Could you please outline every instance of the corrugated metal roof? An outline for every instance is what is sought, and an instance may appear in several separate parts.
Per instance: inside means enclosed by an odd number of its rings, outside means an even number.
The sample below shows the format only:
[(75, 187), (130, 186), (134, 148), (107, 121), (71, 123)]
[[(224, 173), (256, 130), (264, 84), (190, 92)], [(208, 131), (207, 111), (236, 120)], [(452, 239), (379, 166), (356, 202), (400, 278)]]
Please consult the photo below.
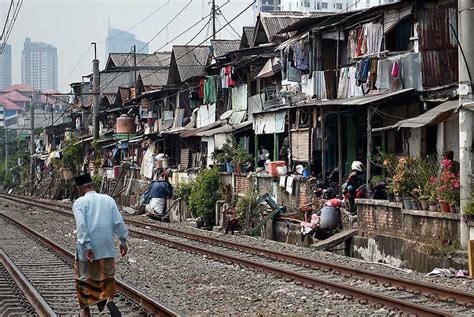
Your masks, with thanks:
[(243, 27), (243, 35), (242, 33), (240, 48), (252, 47), (253, 46), (254, 32), (254, 27), (252, 26), (250, 27)]
[(193, 77), (203, 77), (207, 75), (205, 69), (209, 55), (210, 51), (210, 46), (177, 45), (173, 47), (171, 62), (176, 64), (170, 64), (170, 74), (173, 70), (174, 66), (176, 65), (178, 73), (180, 82), (183, 82)]
[(430, 125), (439, 123), (447, 119), (451, 116), (453, 112), (459, 105), (459, 100), (450, 100), (439, 105), (416, 117), (402, 120), (393, 125), (381, 128), (376, 128), (371, 131), (375, 132), (384, 131), (392, 129), (401, 128), (419, 128)]
[(141, 70), (139, 71), (139, 75), (142, 80), (144, 86), (161, 86), (166, 85), (168, 78), (168, 68), (164, 69), (158, 70)]
[(116, 93), (119, 87), (129, 87), (134, 81), (134, 71), (123, 71), (121, 72), (100, 72), (100, 81), (101, 93), (108, 94), (112, 93)]
[(423, 84), (424, 88), (440, 86), (452, 83), (458, 82), (458, 52), (456, 39), (450, 25), (452, 25), (456, 28), (457, 23), (456, 18), (456, 10), (453, 8), (445, 8), (439, 8), (423, 9), (419, 10), (419, 28), (420, 47), (422, 58)]
[[(162, 52), (164, 53), (152, 54), (136, 54), (136, 59), (137, 67), (144, 67), (149, 68), (165, 66), (163, 64), (166, 59), (170, 57), (170, 53)], [(107, 62), (106, 70), (110, 70), (118, 68), (134, 68), (134, 58), (133, 53), (111, 53)]]
[(291, 106), (286, 106), (267, 109), (262, 111), (254, 112), (254, 114), (272, 112), (279, 111), (292, 108), (296, 109), (297, 108), (312, 107), (317, 106), (321, 107), (326, 106), (360, 106), (379, 103), (395, 97), (402, 97), (412, 95), (415, 91), (414, 89), (410, 88), (396, 91), (392, 91), (371, 95), (360, 97), (340, 99), (336, 99), (324, 101), (313, 99), (314, 100), (303, 101)]
[(199, 133), (204, 132), (217, 127), (221, 125), (222, 123), (222, 121), (217, 121), (215, 122), (210, 124), (196, 129), (188, 130), (182, 133), (181, 136), (183, 138), (192, 137), (197, 135), (197, 133)]
[(234, 51), (239, 49), (240, 47), (241, 40), (212, 40), (210, 41), (214, 51), (214, 55), (215, 57), (219, 57), (225, 55), (226, 53)]
[(279, 15), (272, 13), (260, 13), (260, 20), (267, 36), (268, 41), (271, 42), (279, 33), (283, 29), (295, 23), (303, 18), (303, 16), (289, 15)]
[(220, 127), (203, 132), (198, 133), (195, 135), (200, 136), (212, 136), (217, 134), (226, 133), (231, 133), (243, 128), (247, 127), (252, 125), (253, 121), (247, 121), (236, 125), (232, 125), (228, 124), (221, 127)]

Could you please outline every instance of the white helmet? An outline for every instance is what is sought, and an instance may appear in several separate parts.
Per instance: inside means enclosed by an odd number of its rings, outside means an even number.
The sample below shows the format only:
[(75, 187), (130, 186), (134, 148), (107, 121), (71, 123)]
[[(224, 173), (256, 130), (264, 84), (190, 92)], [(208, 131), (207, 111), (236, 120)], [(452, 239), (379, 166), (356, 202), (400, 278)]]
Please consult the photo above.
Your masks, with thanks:
[(365, 168), (363, 164), (359, 161), (353, 161), (352, 165), (351, 166), (351, 170), (354, 170), (359, 172), (363, 172), (364, 168)]

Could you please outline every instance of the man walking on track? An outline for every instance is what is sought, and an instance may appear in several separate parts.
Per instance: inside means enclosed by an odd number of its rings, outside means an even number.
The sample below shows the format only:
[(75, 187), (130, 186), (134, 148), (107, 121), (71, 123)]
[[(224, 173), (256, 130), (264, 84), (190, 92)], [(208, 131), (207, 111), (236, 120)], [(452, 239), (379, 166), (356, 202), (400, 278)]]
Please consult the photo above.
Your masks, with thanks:
[(77, 294), (81, 310), (81, 316), (91, 316), (90, 307), (96, 303), (100, 312), (107, 306), (112, 316), (122, 316), (113, 301), (115, 290), (115, 258), (117, 254), (113, 238), (114, 234), (120, 238), (120, 255), (125, 256), (128, 249), (126, 244), (128, 236), (128, 230), (114, 200), (109, 196), (96, 193), (93, 187), (92, 180), (89, 173), (75, 178), (80, 196), (73, 205), (73, 210), (77, 228), (76, 267), (76, 273), (75, 277)]

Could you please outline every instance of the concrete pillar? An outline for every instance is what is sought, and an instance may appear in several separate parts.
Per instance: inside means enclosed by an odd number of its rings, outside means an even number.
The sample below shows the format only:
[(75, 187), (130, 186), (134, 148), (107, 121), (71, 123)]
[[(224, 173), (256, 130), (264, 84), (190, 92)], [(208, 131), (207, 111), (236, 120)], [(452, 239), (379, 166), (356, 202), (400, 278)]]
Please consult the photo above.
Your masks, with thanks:
[[(466, 104), (474, 102), (472, 87), (474, 71), (474, 39), (472, 35), (474, 28), (474, 0), (458, 0), (458, 12), (459, 56), (459, 80), (460, 94), (459, 101), (461, 107)], [(470, 198), (471, 182), (471, 170), (472, 124), (472, 113), (470, 110), (461, 108), (459, 115), (459, 143), (461, 198), (460, 204), (462, 213), (466, 202)], [(469, 237), (469, 232), (468, 227), (461, 216), (460, 227), (460, 239), (462, 247), (466, 249), (468, 245)]]

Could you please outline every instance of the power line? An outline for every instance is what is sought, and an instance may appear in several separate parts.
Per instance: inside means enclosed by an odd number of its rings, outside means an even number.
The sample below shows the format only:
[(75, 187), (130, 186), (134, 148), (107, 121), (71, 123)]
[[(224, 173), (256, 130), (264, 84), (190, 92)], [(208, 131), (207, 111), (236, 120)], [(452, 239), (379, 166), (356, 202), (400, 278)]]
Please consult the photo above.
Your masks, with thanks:
[(16, 21), (23, 3), (23, 0), (18, 0), (18, 3), (15, 9), (14, 10), (12, 22), (9, 27), (7, 31), (6, 37), (3, 38), (3, 43), (2, 47), (0, 51), (0, 54), (2, 54), (7, 43), (14, 25)]
[(220, 9), (220, 7), (218, 10), (220, 15), (222, 16), (226, 23), (228, 23), (228, 24), (230, 27), (239, 38), (242, 35), (238, 33), (234, 28), (228, 21)]
[[(223, 26), (216, 31), (216, 33), (221, 31), (222, 30), (234, 21), (246, 11), (252, 7), (256, 2), (256, 0), (253, 0), (251, 4), (246, 7)], [(178, 61), (183, 58), (187, 55), (191, 53), (211, 38), (212, 38), (212, 35), (207, 37), (203, 41), (196, 45), (190, 50), (188, 51), (178, 58), (175, 59), (175, 61)], [(160, 70), (164, 68), (163, 66), (162, 68), (158, 70), (146, 75), (141, 78), (143, 79), (149, 77), (159, 72)], [(169, 58), (162, 60), (165, 61), (169, 60), (172, 58), (170, 56)], [(127, 85), (131, 84), (134, 82), (129, 82), (131, 83), (124, 84)], [(122, 86), (116, 86), (118, 87), (114, 87), (112, 88), (117, 88)]]
[[(176, 18), (180, 16), (185, 9), (192, 3), (192, 0), (190, 0), (174, 17), (149, 40), (138, 52), (139, 53), (140, 52), (148, 45), (172, 23)], [(118, 72), (112, 80), (106, 86), (102, 87), (101, 86), (101, 90), (106, 88), (110, 86), (115, 79), (119, 76), (120, 72)], [(121, 68), (125, 65), (128, 60), (130, 53), (129, 53), (120, 68)], [(142, 64), (149, 56), (147, 56), (141, 60)]]
[(142, 19), (138, 22), (129, 28), (111, 37), (107, 37), (106, 39), (102, 41), (97, 43), (98, 44), (102, 44), (115, 38), (133, 29), (137, 26), (144, 22), (150, 18), (158, 12), (170, 2), (170, 0), (167, 0), (167, 2), (158, 8), (150, 14)]
[(15, 0), (11, 0), (10, 4), (6, 18), (2, 33), (0, 37), (0, 41), (3, 40), (5, 33), (6, 28), (8, 24), (9, 19), (12, 7), (13, 7), (14, 1)]
[(85, 58), (87, 54), (90, 50), (92, 48), (92, 44), (90, 44), (83, 55), (80, 59), (79, 61), (70, 72), (58, 86), (60, 86), (64, 83), (66, 82), (66, 81), (72, 74), (83, 61)]

